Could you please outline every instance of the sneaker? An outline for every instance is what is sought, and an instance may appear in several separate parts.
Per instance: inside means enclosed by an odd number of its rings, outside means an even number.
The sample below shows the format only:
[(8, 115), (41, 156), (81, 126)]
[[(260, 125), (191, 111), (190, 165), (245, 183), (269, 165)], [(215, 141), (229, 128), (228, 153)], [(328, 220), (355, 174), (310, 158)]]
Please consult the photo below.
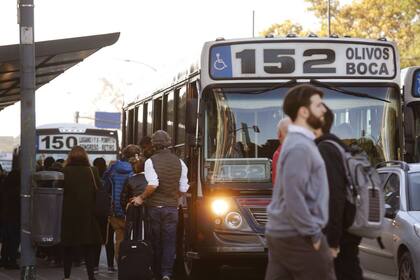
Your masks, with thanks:
[(107, 272), (110, 273), (115, 273), (116, 271), (117, 270), (113, 267), (108, 267), (108, 268)]
[(161, 280), (171, 280), (171, 277), (169, 276), (163, 276)]

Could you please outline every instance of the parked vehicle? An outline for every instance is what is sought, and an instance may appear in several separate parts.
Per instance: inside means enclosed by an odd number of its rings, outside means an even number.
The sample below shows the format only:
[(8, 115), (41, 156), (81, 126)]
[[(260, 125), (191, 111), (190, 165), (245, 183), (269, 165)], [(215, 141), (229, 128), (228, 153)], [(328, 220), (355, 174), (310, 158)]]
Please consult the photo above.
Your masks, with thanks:
[(381, 248), (379, 242), (374, 239), (363, 239), (360, 247), (360, 258), (366, 279), (376, 279), (384, 280), (388, 279), (411, 280), (420, 279), (420, 164), (409, 164), (399, 161), (389, 161), (378, 165), (378, 170), (383, 184), (385, 200), (385, 216), (383, 229), (381, 238), (384, 248)]

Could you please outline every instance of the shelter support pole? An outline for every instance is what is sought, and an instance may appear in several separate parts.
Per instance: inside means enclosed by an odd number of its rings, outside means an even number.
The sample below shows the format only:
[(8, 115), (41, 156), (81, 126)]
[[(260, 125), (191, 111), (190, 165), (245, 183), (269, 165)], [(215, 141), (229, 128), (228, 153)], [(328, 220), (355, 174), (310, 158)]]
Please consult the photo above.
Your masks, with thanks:
[(35, 156), (35, 85), (35, 56), (34, 33), (34, 0), (18, 0), (19, 15), (20, 49), (20, 78), (21, 100), (21, 144), (20, 159), (21, 181), (21, 280), (36, 280), (36, 274), (35, 265), (36, 263), (35, 248), (31, 241), (31, 200), (32, 174), (34, 173), (36, 161)]

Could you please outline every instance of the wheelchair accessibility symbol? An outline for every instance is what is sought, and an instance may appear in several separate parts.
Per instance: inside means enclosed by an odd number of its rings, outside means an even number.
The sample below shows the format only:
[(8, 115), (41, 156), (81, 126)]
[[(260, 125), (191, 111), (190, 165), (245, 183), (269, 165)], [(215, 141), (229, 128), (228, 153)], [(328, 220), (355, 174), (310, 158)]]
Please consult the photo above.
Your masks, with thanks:
[(220, 53), (216, 53), (216, 59), (214, 63), (214, 69), (219, 70), (217, 71), (221, 71), (227, 68), (228, 67), (224, 61), (220, 57)]

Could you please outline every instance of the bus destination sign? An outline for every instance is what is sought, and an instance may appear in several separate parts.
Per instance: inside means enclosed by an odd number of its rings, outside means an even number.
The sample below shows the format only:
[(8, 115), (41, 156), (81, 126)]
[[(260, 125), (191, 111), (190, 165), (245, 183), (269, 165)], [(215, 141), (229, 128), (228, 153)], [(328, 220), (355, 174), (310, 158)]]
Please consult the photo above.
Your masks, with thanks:
[(394, 48), (388, 44), (382, 44), (331, 42), (261, 42), (257, 43), (248, 43), (215, 45), (210, 49), (209, 68), (211, 78), (216, 80), (225, 79), (247, 79), (290, 78), (320, 77), (325, 78), (345, 78), (391, 79), (396, 76), (397, 67)]
[(84, 148), (88, 152), (109, 152), (117, 150), (117, 144), (115, 139), (111, 137), (104, 136), (68, 134), (63, 134), (59, 135), (38, 135), (38, 151), (70, 151), (73, 146), (78, 145)]

